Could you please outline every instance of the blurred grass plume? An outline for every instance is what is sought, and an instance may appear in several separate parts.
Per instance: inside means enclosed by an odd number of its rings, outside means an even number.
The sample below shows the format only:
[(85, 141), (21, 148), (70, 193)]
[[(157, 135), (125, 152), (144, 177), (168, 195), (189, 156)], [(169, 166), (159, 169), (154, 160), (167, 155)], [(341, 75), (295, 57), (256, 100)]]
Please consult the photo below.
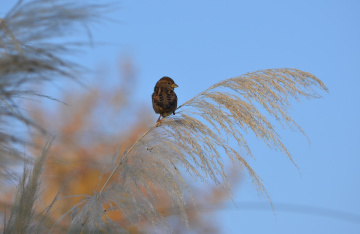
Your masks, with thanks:
[(15, 134), (14, 128), (19, 125), (38, 130), (43, 134), (47, 131), (39, 124), (32, 120), (21, 105), (21, 101), (37, 98), (44, 98), (55, 99), (38, 92), (37, 88), (47, 82), (52, 82), (61, 77), (69, 78), (81, 82), (78, 78), (81, 66), (65, 57), (77, 51), (83, 43), (74, 43), (67, 41), (68, 37), (76, 32), (82, 27), (87, 34), (89, 23), (96, 22), (100, 19), (101, 12), (106, 7), (99, 4), (79, 3), (72, 1), (51, 0), (53, 1), (39, 0), (26, 1), (19, 0), (4, 17), (0, 18), (0, 122), (0, 180), (16, 178), (15, 174), (10, 167), (24, 161), (28, 161), (29, 156), (19, 151), (17, 145), (30, 144), (26, 140), (24, 135)]

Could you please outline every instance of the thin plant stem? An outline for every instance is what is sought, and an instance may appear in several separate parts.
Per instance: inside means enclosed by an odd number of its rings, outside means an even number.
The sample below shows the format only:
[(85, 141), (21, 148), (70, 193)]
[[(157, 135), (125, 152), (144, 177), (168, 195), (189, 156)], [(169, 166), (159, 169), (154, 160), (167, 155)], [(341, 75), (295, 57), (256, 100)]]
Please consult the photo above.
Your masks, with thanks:
[(108, 184), (110, 180), (118, 169), (122, 164), (123, 160), (127, 157), (132, 150), (138, 143), (141, 140), (155, 127), (159, 125), (158, 124), (157, 122), (156, 124), (143, 133), (137, 140), (129, 149), (125, 154), (123, 158), (121, 159), (117, 165), (113, 170), (110, 175), (107, 179), (105, 183), (101, 189), (98, 195), (99, 198), (101, 194), (105, 188)]
[(9, 103), (2, 97), (0, 97), (1, 101), (3, 101), (9, 109), (15, 113), (14, 109), (13, 109)]
[(8, 34), (10, 36), (13, 43), (13, 44), (19, 53), (22, 54), (22, 49), (20, 44), (17, 39), (13, 34), (9, 28), (8, 28), (6, 24), (2, 18), (0, 18), (0, 25), (3, 26), (4, 29)]

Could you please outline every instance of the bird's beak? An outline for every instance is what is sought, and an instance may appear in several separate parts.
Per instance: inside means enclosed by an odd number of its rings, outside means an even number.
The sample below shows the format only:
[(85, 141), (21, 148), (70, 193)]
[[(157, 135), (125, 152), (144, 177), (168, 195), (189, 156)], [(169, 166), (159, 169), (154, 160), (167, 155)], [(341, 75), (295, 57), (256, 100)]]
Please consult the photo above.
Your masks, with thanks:
[(173, 88), (177, 88), (179, 86), (176, 84), (172, 84), (171, 87)]

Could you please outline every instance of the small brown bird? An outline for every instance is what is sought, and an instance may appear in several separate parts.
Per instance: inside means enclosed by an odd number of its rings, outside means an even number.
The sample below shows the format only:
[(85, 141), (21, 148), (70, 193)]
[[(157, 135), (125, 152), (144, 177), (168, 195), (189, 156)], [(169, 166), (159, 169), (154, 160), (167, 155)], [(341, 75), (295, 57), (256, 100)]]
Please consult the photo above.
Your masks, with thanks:
[(175, 114), (175, 111), (177, 107), (177, 97), (174, 91), (174, 89), (179, 86), (169, 77), (165, 76), (164, 76), (157, 82), (154, 88), (154, 92), (152, 95), (152, 102), (155, 113), (160, 114), (159, 119), (158, 117), (157, 123), (160, 122), (160, 118), (162, 117), (164, 118), (172, 114), (176, 115)]

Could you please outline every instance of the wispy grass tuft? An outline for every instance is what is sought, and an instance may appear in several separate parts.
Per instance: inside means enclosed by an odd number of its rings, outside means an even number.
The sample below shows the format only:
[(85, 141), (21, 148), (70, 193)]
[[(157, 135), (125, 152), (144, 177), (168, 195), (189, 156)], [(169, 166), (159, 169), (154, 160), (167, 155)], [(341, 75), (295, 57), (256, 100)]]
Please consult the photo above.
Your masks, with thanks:
[(40, 185), (40, 178), (46, 156), (49, 150), (52, 141), (52, 137), (46, 144), (43, 148), (41, 155), (37, 159), (31, 171), (25, 166), (23, 174), (17, 189), (11, 209), (9, 219), (6, 223), (5, 221), (4, 233), (43, 233), (44, 225), (36, 219), (35, 208), (37, 203), (41, 197), (39, 193)]
[[(104, 224), (99, 213), (92, 212), (91, 207), (103, 207), (107, 204), (111, 204), (112, 209), (116, 209), (132, 223), (140, 222), (145, 219), (151, 221), (155, 227), (161, 225), (166, 225), (165, 219), (153, 206), (153, 199), (160, 199), (164, 192), (172, 202), (174, 209), (178, 209), (186, 224), (187, 220), (185, 197), (191, 195), (190, 189), (184, 178), (185, 174), (191, 175), (194, 180), (204, 182), (214, 182), (230, 192), (227, 174), (225, 170), (224, 159), (225, 154), (235, 164), (247, 171), (260, 194), (264, 194), (271, 201), (260, 178), (247, 162), (244, 156), (249, 155), (254, 158), (245, 136), (251, 132), (269, 147), (282, 152), (296, 165), (277, 132), (274, 124), (269, 120), (272, 118), (284, 126), (295, 127), (304, 132), (289, 115), (288, 110), (292, 99), (320, 97), (319, 91), (323, 90), (327, 91), (326, 86), (317, 78), (309, 73), (294, 69), (285, 68), (264, 70), (246, 74), (242, 76), (221, 81), (202, 92), (179, 107), (175, 116), (170, 116), (163, 120), (159, 126), (155, 125), (147, 130), (135, 143), (119, 156), (118, 163), (112, 170), (108, 179), (99, 192), (83, 201), (78, 207), (74, 220), (83, 220), (72, 224), (78, 227), (87, 228), (95, 224), (98, 229)], [(234, 147), (232, 141), (238, 143)]]

